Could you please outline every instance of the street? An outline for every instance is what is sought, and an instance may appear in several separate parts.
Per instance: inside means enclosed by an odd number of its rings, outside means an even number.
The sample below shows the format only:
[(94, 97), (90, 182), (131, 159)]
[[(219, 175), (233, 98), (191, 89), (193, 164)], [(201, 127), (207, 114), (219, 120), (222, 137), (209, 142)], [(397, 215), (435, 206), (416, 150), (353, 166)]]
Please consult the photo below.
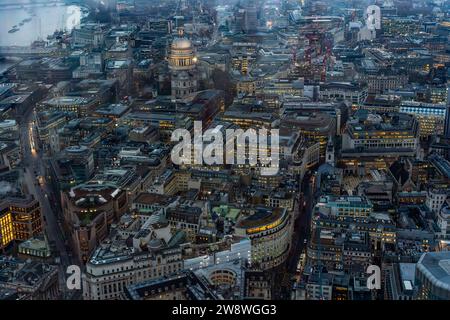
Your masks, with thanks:
[[(23, 156), (24, 180), (29, 193), (33, 194), (36, 199), (40, 202), (44, 223), (44, 229), (50, 243), (54, 244), (55, 253), (54, 251), (55, 258), (59, 256), (60, 274), (60, 280), (61, 292), (65, 293), (65, 274), (67, 266), (71, 265), (71, 260), (66, 249), (64, 236), (61, 228), (58, 223), (57, 214), (50, 203), (49, 199), (56, 199), (53, 195), (53, 191), (46, 181), (46, 172), (45, 163), (40, 152), (36, 148), (36, 126), (33, 115), (33, 112), (29, 112), (20, 125), (20, 136)], [(40, 183), (37, 183), (37, 176), (41, 176)]]
[(292, 286), (293, 284), (291, 279), (295, 275), (297, 267), (301, 254), (306, 248), (310, 232), (310, 226), (312, 213), (312, 209), (314, 204), (314, 199), (311, 188), (310, 181), (310, 175), (307, 174), (303, 179), (301, 189), (304, 195), (305, 205), (294, 223), (294, 232), (292, 240), (292, 245), (289, 256), (282, 271), (276, 273), (274, 283), (278, 284), (275, 289), (274, 298), (282, 300), (290, 300), (291, 296)]

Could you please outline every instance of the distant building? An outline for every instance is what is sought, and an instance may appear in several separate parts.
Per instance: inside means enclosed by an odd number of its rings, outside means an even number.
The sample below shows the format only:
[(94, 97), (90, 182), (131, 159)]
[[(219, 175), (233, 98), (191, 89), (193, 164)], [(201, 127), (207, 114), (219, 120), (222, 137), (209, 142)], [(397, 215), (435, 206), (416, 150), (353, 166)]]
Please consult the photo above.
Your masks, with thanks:
[(280, 127), (293, 128), (298, 129), (305, 139), (319, 142), (320, 148), (320, 160), (325, 160), (328, 138), (336, 134), (336, 119), (324, 112), (314, 112), (312, 113), (304, 110), (301, 112), (291, 112), (287, 114), (285, 119), (281, 120)]
[(92, 23), (87, 23), (79, 26), (72, 31), (72, 46), (75, 48), (79, 47), (83, 47), (100, 48), (104, 43), (107, 32), (106, 25), (102, 24)]
[(72, 73), (76, 66), (76, 62), (69, 61), (62, 58), (54, 57), (47, 57), (40, 59), (28, 59), (20, 62), (16, 67), (17, 76), (20, 80), (29, 81), (44, 81), (48, 83), (53, 83), (55, 84), (61, 81), (70, 80), (72, 77)]
[(133, 59), (120, 58), (116, 59), (113, 58), (106, 61), (105, 70), (107, 80), (117, 80), (119, 87), (120, 91), (125, 95), (129, 94), (132, 87), (133, 71)]
[(444, 124), (448, 110), (444, 104), (434, 104), (422, 103), (410, 101), (411, 102), (402, 102), (400, 106), (400, 112), (402, 112), (414, 115), (419, 121), (420, 135), (422, 137), (427, 137), (433, 135), (439, 135), (443, 134)]
[(321, 84), (320, 86), (319, 97), (320, 101), (331, 101), (335, 100), (340, 101), (349, 101), (353, 105), (360, 105), (366, 100), (367, 96), (367, 87), (363, 85), (359, 85), (351, 83), (343, 82), (329, 82), (331, 83)]
[(450, 84), (447, 84), (447, 95), (446, 112), (444, 124), (444, 137), (448, 139), (450, 139)]
[(367, 83), (368, 89), (368, 94), (375, 93), (384, 93), (388, 91), (404, 87), (408, 82), (408, 75), (404, 72), (400, 72), (396, 73), (388, 69), (372, 73), (362, 74), (361, 79)]
[(344, 173), (351, 172), (360, 175), (368, 174), (370, 169), (387, 169), (401, 156), (407, 156), (411, 157), (416, 156), (419, 146), (419, 122), (414, 116), (402, 113), (395, 113), (382, 116), (379, 114), (367, 114), (367, 111), (359, 110), (355, 119), (348, 121), (345, 131), (342, 136), (342, 143), (341, 156), (337, 164), (344, 168)]
[(258, 10), (256, 1), (254, 0), (247, 0), (246, 3), (245, 7), (244, 26), (244, 30), (248, 33), (253, 33), (257, 31), (258, 23), (258, 18), (257, 14)]
[(62, 97), (52, 98), (48, 100), (41, 102), (38, 107), (38, 110), (47, 111), (55, 111), (72, 112), (76, 113), (79, 117), (85, 117), (92, 113), (93, 109), (98, 105), (98, 101), (94, 98), (89, 98), (77, 96), (66, 96)]

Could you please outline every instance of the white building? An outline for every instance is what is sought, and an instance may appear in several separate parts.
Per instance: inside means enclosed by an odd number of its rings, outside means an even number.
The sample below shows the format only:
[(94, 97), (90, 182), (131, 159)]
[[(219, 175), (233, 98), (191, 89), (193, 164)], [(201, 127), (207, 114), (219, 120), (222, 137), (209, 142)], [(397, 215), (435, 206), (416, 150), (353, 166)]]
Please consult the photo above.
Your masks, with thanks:
[(440, 232), (438, 236), (442, 239), (450, 239), (450, 199), (448, 199), (445, 205), (443, 205), (436, 217), (436, 221), (439, 228), (440, 228)]
[(447, 198), (447, 192), (446, 190), (436, 189), (430, 189), (427, 193), (426, 205), (433, 213), (438, 214), (440, 211)]
[(182, 268), (181, 249), (177, 248), (163, 250), (155, 252), (143, 252), (137, 253), (133, 248), (106, 246), (100, 246), (95, 252), (93, 256), (86, 266), (86, 272), (83, 276), (83, 298), (86, 300), (103, 300), (118, 299), (124, 291), (125, 286), (138, 283), (144, 281), (158, 278), (178, 272)]
[[(183, 267), (181, 247), (173, 245), (173, 238), (168, 224), (163, 217), (156, 214), (143, 222), (138, 218), (127, 215), (122, 217), (119, 226), (114, 227), (110, 237), (95, 250), (86, 265), (86, 270), (83, 276), (83, 299), (88, 300), (104, 300), (119, 299), (126, 286), (149, 280), (160, 278), (179, 272)], [(128, 241), (132, 236), (132, 244)]]

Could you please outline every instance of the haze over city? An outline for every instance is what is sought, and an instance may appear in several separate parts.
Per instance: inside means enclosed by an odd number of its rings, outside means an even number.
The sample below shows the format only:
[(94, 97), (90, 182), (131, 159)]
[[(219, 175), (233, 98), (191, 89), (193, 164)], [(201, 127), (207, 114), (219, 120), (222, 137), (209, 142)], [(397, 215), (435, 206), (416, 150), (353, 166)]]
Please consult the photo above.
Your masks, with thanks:
[(170, 300), (174, 305), (171, 316), (188, 315), (202, 318), (213, 311), (204, 306), (189, 307), (188, 301), (229, 301), (229, 307), (222, 310), (226, 315), (277, 315), (277, 301), (295, 301), (295, 306), (309, 300), (450, 300), (450, 0), (226, 0), (0, 0), (0, 300)]

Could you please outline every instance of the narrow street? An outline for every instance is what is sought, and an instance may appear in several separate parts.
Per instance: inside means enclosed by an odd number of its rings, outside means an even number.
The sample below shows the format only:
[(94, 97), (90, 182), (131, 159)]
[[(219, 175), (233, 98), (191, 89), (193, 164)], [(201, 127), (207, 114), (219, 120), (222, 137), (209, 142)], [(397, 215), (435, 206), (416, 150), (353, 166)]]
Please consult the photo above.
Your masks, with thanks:
[(305, 205), (297, 218), (295, 222), (291, 249), (289, 257), (281, 271), (276, 273), (274, 281), (277, 285), (275, 289), (274, 298), (282, 300), (290, 300), (291, 298), (292, 284), (293, 286), (292, 277), (295, 275), (297, 266), (300, 258), (301, 253), (305, 250), (310, 233), (310, 229), (312, 210), (314, 203), (314, 199), (310, 183), (310, 175), (305, 175), (305, 176), (302, 182), (301, 191), (303, 192), (304, 196)]
[[(20, 125), (20, 135), (23, 157), (24, 180), (29, 193), (33, 194), (36, 199), (40, 202), (44, 223), (44, 227), (48, 240), (52, 245), (54, 250), (53, 254), (59, 258), (60, 272), (60, 284), (62, 292), (65, 293), (65, 273), (67, 268), (71, 263), (71, 259), (66, 249), (65, 240), (62, 229), (58, 222), (58, 216), (54, 209), (50, 203), (50, 199), (55, 199), (53, 192), (46, 181), (46, 172), (45, 163), (40, 152), (36, 148), (36, 139), (37, 131), (33, 116), (33, 112), (29, 112), (24, 118), (23, 122)], [(41, 176), (39, 184), (37, 176)]]

